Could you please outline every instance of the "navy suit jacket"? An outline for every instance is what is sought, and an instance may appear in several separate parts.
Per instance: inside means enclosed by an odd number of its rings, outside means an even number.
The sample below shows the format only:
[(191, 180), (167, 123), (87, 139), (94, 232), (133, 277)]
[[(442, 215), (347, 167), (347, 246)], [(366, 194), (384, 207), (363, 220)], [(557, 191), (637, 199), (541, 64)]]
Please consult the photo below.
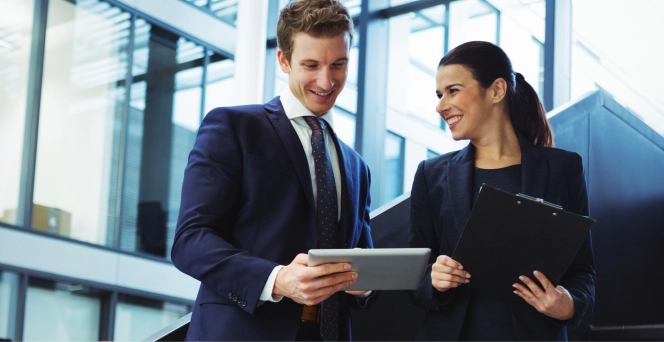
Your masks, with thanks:
[[(172, 253), (173, 264), (180, 270), (201, 282), (187, 336), (187, 340), (294, 340), (301, 320), (302, 306), (287, 298), (277, 303), (266, 302), (259, 306), (259, 298), (268, 277), (275, 266), (289, 264), (296, 255), (317, 247), (316, 213), (308, 163), (301, 143), (277, 96), (267, 104), (217, 108), (208, 113), (201, 125), (185, 171), (179, 217)], [(369, 169), (358, 154), (334, 135), (339, 160), (342, 186), (339, 244), (342, 248), (373, 248), (369, 227), (370, 185)], [(346, 306), (359, 304), (354, 297), (343, 294), (342, 299), (340, 338), (350, 338), (350, 321)]]
[[(416, 173), (411, 195), (411, 222), (410, 247), (426, 247), (432, 250), (425, 277), (417, 290), (410, 293), (414, 302), (429, 309), (423, 325), (417, 339), (430, 340), (457, 340), (461, 331), (470, 295), (470, 287), (464, 285), (441, 293), (434, 289), (431, 282), (431, 266), (439, 255), (452, 255), (471, 210), (472, 188), (475, 149), (472, 143), (463, 149), (421, 162)], [(581, 157), (577, 154), (559, 149), (536, 146), (519, 137), (522, 168), (522, 193), (562, 206), (564, 210), (587, 216), (588, 212), (587, 194)], [(517, 295), (509, 300), (518, 340), (567, 340), (566, 326), (574, 326), (591, 313), (594, 305), (595, 279), (594, 259), (589, 235), (565, 274), (560, 284), (570, 292), (575, 304), (575, 316), (567, 321), (555, 320), (538, 312)]]

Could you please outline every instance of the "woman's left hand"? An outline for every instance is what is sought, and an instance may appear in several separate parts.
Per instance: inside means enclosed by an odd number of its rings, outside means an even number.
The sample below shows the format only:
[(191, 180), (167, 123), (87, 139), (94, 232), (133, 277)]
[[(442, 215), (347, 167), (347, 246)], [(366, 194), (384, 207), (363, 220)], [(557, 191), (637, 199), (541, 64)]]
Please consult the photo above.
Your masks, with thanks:
[(560, 285), (556, 287), (540, 272), (534, 271), (535, 277), (539, 280), (543, 287), (543, 289), (532, 280), (526, 276), (520, 276), (519, 279), (525, 283), (527, 287), (518, 283), (512, 284), (517, 290), (513, 292), (522, 298), (539, 312), (555, 319), (562, 320), (566, 320), (572, 318), (575, 312), (574, 302), (572, 297), (566, 289)]

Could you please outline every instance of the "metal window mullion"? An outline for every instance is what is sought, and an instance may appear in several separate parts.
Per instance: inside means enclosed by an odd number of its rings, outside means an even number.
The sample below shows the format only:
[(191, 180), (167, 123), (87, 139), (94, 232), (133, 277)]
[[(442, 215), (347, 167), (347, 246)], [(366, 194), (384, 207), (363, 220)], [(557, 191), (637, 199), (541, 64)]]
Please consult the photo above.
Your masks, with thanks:
[(127, 148), (129, 139), (130, 113), (131, 92), (133, 84), (133, 63), (136, 22), (136, 15), (131, 13), (130, 22), (130, 31), (129, 40), (127, 48), (127, 71), (125, 79), (125, 97), (122, 112), (122, 116), (121, 121), (122, 127), (119, 140), (120, 142), (118, 164), (118, 175), (116, 191), (116, 215), (115, 234), (113, 246), (121, 250), (122, 229), (124, 214), (124, 195), (126, 174), (127, 156)]
[(204, 49), (203, 68), (202, 72), (201, 87), (201, 101), (199, 115), (199, 124), (201, 123), (205, 115), (205, 107), (207, 91), (207, 75), (208, 67), (210, 63), (210, 55), (211, 51), (205, 47)]
[(114, 341), (114, 333), (116, 310), (117, 303), (118, 297), (118, 293), (114, 291), (107, 294), (102, 300), (101, 312), (100, 317), (100, 322), (99, 341)]
[(27, 274), (20, 273), (18, 283), (17, 293), (16, 312), (15, 311), (16, 317), (14, 329), (15, 329), (13, 338), (17, 341), (22, 341), (24, 336), (25, 322), (26, 306), (27, 300), (28, 278)]
[(48, 0), (37, 0), (34, 4), (34, 11), (29, 74), (24, 136), (18, 209), (17, 208), (17, 225), (27, 228), (32, 228), (34, 188), (36, 171), (37, 147), (42, 85), (43, 81), (45, 46), (48, 11)]

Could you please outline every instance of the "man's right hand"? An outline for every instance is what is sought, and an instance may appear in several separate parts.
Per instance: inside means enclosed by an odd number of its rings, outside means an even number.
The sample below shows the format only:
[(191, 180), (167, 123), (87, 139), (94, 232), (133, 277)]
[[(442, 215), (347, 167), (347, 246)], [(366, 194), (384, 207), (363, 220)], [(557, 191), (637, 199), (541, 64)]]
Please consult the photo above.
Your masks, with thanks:
[(343, 263), (327, 264), (311, 267), (308, 266), (308, 254), (298, 254), (294, 260), (288, 265), (283, 267), (277, 274), (273, 290), (273, 295), (284, 296), (290, 298), (298, 303), (306, 305), (315, 305), (328, 298), (336, 292), (356, 283), (357, 273), (353, 272), (349, 272), (352, 266), (348, 263)]
[(455, 288), (462, 284), (469, 283), (470, 274), (466, 271), (464, 271), (462, 265), (457, 261), (445, 255), (437, 256), (436, 262), (432, 266), (431, 278), (433, 287), (440, 292), (445, 292), (451, 288)]

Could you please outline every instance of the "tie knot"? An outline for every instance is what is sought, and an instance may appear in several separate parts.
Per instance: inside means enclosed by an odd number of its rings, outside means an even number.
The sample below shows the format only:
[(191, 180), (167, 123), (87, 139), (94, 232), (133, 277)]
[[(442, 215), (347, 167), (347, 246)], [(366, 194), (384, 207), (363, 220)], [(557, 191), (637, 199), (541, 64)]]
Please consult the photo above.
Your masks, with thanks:
[(318, 117), (310, 116), (304, 116), (304, 118), (307, 123), (312, 129), (313, 130), (323, 130), (324, 128), (324, 121), (317, 118)]

